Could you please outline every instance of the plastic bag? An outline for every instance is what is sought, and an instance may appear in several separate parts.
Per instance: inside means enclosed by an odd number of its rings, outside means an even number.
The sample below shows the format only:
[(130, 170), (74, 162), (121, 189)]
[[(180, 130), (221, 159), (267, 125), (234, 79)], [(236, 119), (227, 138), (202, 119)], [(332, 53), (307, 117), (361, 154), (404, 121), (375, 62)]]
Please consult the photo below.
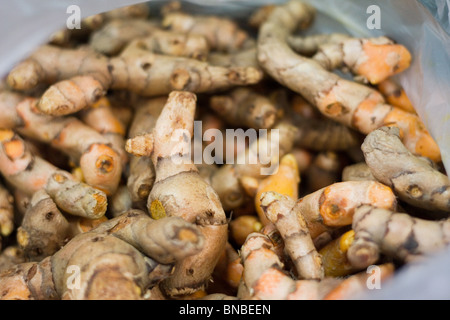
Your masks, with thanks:
[[(444, 165), (450, 173), (450, 31), (449, 14), (450, 0), (377, 0), (376, 4), (373, 0), (304, 0), (315, 6), (318, 10), (316, 21), (308, 33), (327, 32), (347, 32), (356, 36), (376, 36), (385, 35), (406, 46), (412, 53), (413, 59), (411, 67), (397, 77), (430, 132), (440, 147)], [(99, 0), (95, 1), (79, 0), (43, 0), (39, 1), (27, 0), (6, 1), (1, 0), (0, 30), (9, 32), (1, 36), (0, 57), (0, 76), (4, 77), (11, 67), (25, 57), (40, 44), (45, 42), (53, 32), (64, 26), (69, 15), (66, 11), (70, 5), (79, 5), (82, 17), (143, 1), (133, 0)], [(447, 269), (450, 264), (450, 250), (418, 266), (408, 266), (399, 272), (391, 283), (387, 284), (386, 289), (379, 292), (372, 292), (365, 298), (376, 299), (450, 299), (450, 276)], [(237, 19), (244, 19), (256, 8), (265, 4), (286, 2), (278, 0), (189, 0), (184, 2), (184, 10), (204, 14), (219, 14), (231, 16)], [(381, 28), (372, 30), (367, 27), (367, 20), (372, 12), (367, 13), (367, 8), (374, 4), (380, 9)], [(156, 10), (167, 1), (156, 0), (151, 2)]]

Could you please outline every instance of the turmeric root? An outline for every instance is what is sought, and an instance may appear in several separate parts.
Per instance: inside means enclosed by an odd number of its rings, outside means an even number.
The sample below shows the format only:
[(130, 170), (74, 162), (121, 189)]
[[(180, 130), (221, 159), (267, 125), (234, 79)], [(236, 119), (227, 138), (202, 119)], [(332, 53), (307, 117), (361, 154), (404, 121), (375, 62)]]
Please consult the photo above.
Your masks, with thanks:
[(355, 234), (353, 230), (350, 230), (339, 237), (333, 240), (321, 249), (318, 253), (321, 255), (324, 269), (324, 273), (326, 277), (341, 277), (346, 276), (359, 270), (359, 269), (352, 266), (347, 257), (347, 253), (349, 248), (353, 242)]
[(116, 217), (133, 208), (133, 202), (131, 198), (131, 195), (127, 186), (119, 186), (115, 194), (111, 197), (110, 201), (110, 205), (108, 209), (112, 216)]
[(398, 128), (394, 127), (383, 127), (374, 131), (367, 136), (362, 146), (366, 162), (375, 178), (379, 181), (391, 187), (401, 200), (423, 209), (450, 212), (450, 182), (447, 176), (434, 169), (424, 160), (416, 157), (405, 147), (400, 139), (401, 134)]
[(170, 12), (163, 18), (162, 25), (165, 28), (182, 33), (197, 34), (204, 36), (207, 40), (211, 50), (230, 52), (242, 49), (249, 37), (247, 33), (238, 27), (234, 21), (226, 18), (211, 16), (195, 16), (180, 12)]
[[(174, 90), (188, 90), (194, 92), (204, 92), (227, 88), (237, 85), (245, 85), (257, 83), (262, 77), (262, 72), (252, 67), (234, 67), (228, 68), (212, 66), (205, 62), (187, 58), (157, 55), (135, 45), (126, 48), (120, 56), (111, 58), (86, 50), (78, 50), (62, 49), (50, 46), (43, 46), (38, 49), (28, 58), (15, 67), (8, 76), (8, 83), (13, 89), (23, 90), (32, 88), (41, 82), (54, 84), (44, 93), (37, 106), (41, 112), (53, 115), (60, 115), (74, 112), (88, 106), (102, 96), (109, 89), (125, 89), (144, 96), (154, 96), (166, 94)], [(77, 99), (72, 102), (73, 97)]]
[[(273, 191), (288, 196), (293, 199), (297, 199), (300, 180), (299, 172), (296, 161), (292, 154), (287, 154), (281, 158), (277, 172), (260, 181), (256, 181), (257, 187), (254, 197), (255, 206), (259, 219), (264, 226), (270, 223), (261, 207), (261, 196), (264, 192)], [(246, 184), (248, 180), (244, 178), (240, 180), (244, 188), (247, 188)]]
[[(20, 264), (0, 275), (0, 283), (3, 288), (0, 299), (142, 299), (148, 288), (154, 286), (164, 278), (169, 276), (175, 262), (199, 251), (203, 246), (203, 238), (199, 230), (195, 226), (175, 217), (154, 221), (141, 211), (135, 210), (107, 222), (89, 232), (78, 235), (54, 255), (45, 259), (38, 263), (32, 263)], [(73, 276), (78, 269), (78, 277)], [(91, 258), (86, 262), (86, 256)]]
[(377, 181), (377, 180), (373, 175), (368, 165), (364, 162), (360, 162), (352, 165), (345, 166), (342, 172), (342, 181)]
[(389, 104), (390, 104), (411, 113), (416, 113), (415, 109), (402, 87), (393, 80), (391, 79), (386, 79), (378, 84), (377, 88), (384, 96)]
[(328, 292), (339, 284), (341, 280), (331, 279), (325, 279), (321, 281), (311, 280), (295, 280), (283, 272), (283, 264), (274, 252), (270, 240), (265, 236), (259, 233), (252, 233), (247, 239), (241, 250), (241, 256), (244, 266), (243, 280), (238, 292), (238, 298), (243, 299), (278, 300), (307, 300), (322, 299)]
[(351, 225), (356, 208), (363, 204), (369, 204), (373, 206), (393, 210), (395, 210), (397, 204), (395, 195), (390, 188), (380, 183), (373, 181), (349, 181), (336, 183), (300, 198), (296, 203), (295, 212), (300, 212), (307, 223), (309, 231), (313, 239), (333, 228)]
[(154, 30), (158, 29), (157, 23), (152, 21), (139, 19), (112, 19), (106, 23), (98, 30), (92, 33), (89, 43), (92, 48), (96, 51), (109, 56), (118, 54), (132, 40), (150, 35)]
[(0, 254), (0, 274), (4, 271), (9, 269), (15, 265), (26, 262), (26, 258), (23, 251), (17, 246), (9, 246), (4, 249)]
[(439, 148), (418, 117), (395, 107), (385, 104), (382, 95), (373, 89), (358, 83), (342, 79), (337, 75), (328, 71), (312, 59), (295, 54), (285, 41), (286, 37), (295, 30), (297, 26), (310, 23), (314, 14), (313, 8), (298, 1), (292, 0), (283, 5), (276, 8), (260, 28), (258, 39), (258, 60), (265, 71), (280, 83), (303, 96), (307, 101), (316, 106), (324, 115), (361, 132), (366, 135), (375, 129), (387, 124), (398, 126), (404, 134), (402, 139), (409, 150), (413, 153), (428, 157), (437, 162), (441, 159)]
[[(155, 178), (155, 168), (150, 158), (145, 156), (143, 157), (137, 157), (133, 155), (130, 155), (129, 174), (127, 182), (127, 186), (129, 190), (132, 201), (136, 203), (144, 202), (146, 203), (149, 194), (153, 186)], [(167, 100), (167, 97), (159, 97), (161, 98), (144, 99), (138, 102), (136, 107), (136, 111), (128, 133), (128, 137), (132, 138), (150, 131), (154, 128), (156, 121), (164, 106)]]
[(13, 232), (14, 228), (14, 197), (10, 193), (4, 186), (0, 184), (0, 236), (8, 236)]
[(317, 151), (335, 151), (346, 150), (360, 145), (360, 141), (358, 133), (344, 125), (327, 118), (319, 117), (315, 108), (300, 96), (296, 95), (289, 104), (284, 107), (287, 118), (295, 125), (298, 132), (296, 135), (295, 145), (299, 147)]
[(330, 152), (321, 152), (317, 154), (307, 172), (306, 171), (307, 181), (308, 192), (313, 192), (328, 186), (336, 182), (340, 181), (341, 163), (339, 156), (337, 153), (329, 151)]
[[(396, 44), (391, 40), (386, 37), (370, 38), (354, 38), (339, 34), (331, 34), (323, 37), (317, 36), (312, 36), (312, 39), (304, 39), (300, 41), (292, 37), (288, 41), (290, 46), (302, 52), (311, 50), (313, 44), (317, 45), (317, 53), (311, 58), (328, 70), (346, 67), (360, 78), (372, 84), (376, 84), (394, 75), (403, 71), (409, 67), (411, 60), (411, 55), (407, 48), (402, 45)], [(307, 47), (305, 49), (301, 48), (303, 44)]]
[(210, 52), (208, 56), (208, 62), (212, 65), (216, 66), (229, 67), (227, 68), (234, 67), (252, 67), (257, 69), (261, 69), (257, 60), (257, 55), (256, 47), (252, 47), (241, 51), (230, 53)]
[[(291, 35), (287, 39), (289, 46), (298, 53), (302, 55), (309, 56), (313, 55), (319, 51), (321, 46), (327, 44), (339, 44), (351, 38), (349, 35), (340, 33), (332, 33), (330, 34), (316, 34), (304, 37)], [(337, 55), (343, 55), (340, 51)]]
[(246, 239), (249, 234), (253, 232), (259, 232), (263, 226), (257, 217), (249, 215), (242, 215), (230, 221), (229, 225), (230, 231), (230, 237), (237, 245), (242, 246)]
[[(156, 170), (156, 180), (149, 196), (147, 206), (151, 216), (178, 216), (192, 223), (198, 224), (208, 244), (203, 251), (185, 260), (176, 267), (174, 275), (161, 284), (164, 292), (170, 296), (189, 294), (204, 288), (226, 243), (227, 237), (227, 221), (218, 196), (211, 186), (198, 174), (198, 170), (189, 157), (190, 149), (190, 143), (193, 132), (194, 116), (196, 105), (196, 96), (192, 93), (175, 91), (170, 94), (166, 104), (159, 117), (151, 134), (144, 135), (150, 138), (148, 146), (152, 146), (150, 155)], [(131, 144), (129, 139), (127, 144), (128, 152)], [(179, 130), (183, 130), (182, 137)]]
[(18, 94), (10, 92), (2, 92), (0, 95), (0, 103), (5, 111), (1, 117), (2, 128), (8, 128), (15, 129), (23, 135), (51, 145), (69, 155), (75, 163), (79, 163), (85, 179), (88, 184), (104, 191), (108, 194), (113, 194), (118, 185), (122, 171), (120, 156), (114, 149), (110, 147), (109, 142), (106, 138), (96, 131), (75, 118), (71, 117), (63, 118), (56, 118), (40, 114), (36, 109), (36, 99), (24, 97)]
[(16, 134), (9, 130), (2, 130), (0, 133), (0, 140), (1, 144), (0, 153), (0, 171), (5, 178), (11, 185), (29, 195), (33, 194), (40, 189), (44, 188), (55, 202), (59, 208), (73, 215), (96, 219), (104, 215), (106, 211), (107, 202), (106, 193), (82, 183), (76, 182), (68, 172), (58, 169), (51, 164), (40, 158), (32, 155), (27, 149), (22, 139)]
[(347, 255), (350, 262), (353, 266), (364, 268), (372, 264), (376, 263), (382, 253), (383, 254), (401, 261), (406, 262), (416, 261), (426, 256), (443, 249), (450, 244), (450, 220), (430, 221), (412, 217), (407, 214), (401, 213), (396, 213), (391, 210), (380, 208), (375, 208), (366, 205), (361, 207), (356, 210), (352, 226), (355, 233), (355, 237), (353, 242), (348, 250)]
[[(244, 191), (240, 181), (244, 177), (259, 179), (266, 177), (274, 172), (278, 167), (279, 159), (289, 152), (293, 147), (296, 130), (294, 126), (282, 120), (270, 130), (268, 134), (260, 137), (246, 149), (238, 154), (234, 164), (225, 164), (216, 172), (212, 178), (212, 186), (219, 196), (224, 210), (229, 210), (237, 208), (243, 204), (246, 199)], [(272, 131), (275, 129), (279, 131)]]
[(226, 120), (230, 124), (237, 126), (242, 126), (257, 129), (267, 129), (272, 127), (277, 119), (276, 118), (277, 109), (276, 108), (269, 99), (253, 90), (248, 88), (237, 88), (230, 92), (230, 94), (212, 96), (210, 100), (210, 107)]
[[(83, 232), (88, 231), (88, 224), (81, 224), (80, 218), (66, 218), (59, 210), (54, 202), (44, 190), (40, 190), (35, 193), (31, 199), (30, 205), (17, 232), (17, 241), (29, 261), (40, 261), (53, 254), (61, 248), (72, 238), (77, 234)], [(107, 219), (104, 216), (90, 223), (91, 228)]]
[(295, 204), (295, 200), (274, 192), (269, 191), (262, 194), (261, 199), (261, 205), (267, 218), (276, 226), (284, 240), (286, 250), (294, 263), (299, 279), (323, 279), (324, 273), (321, 258), (315, 248), (307, 227), (306, 223), (300, 212), (294, 211)]
[[(364, 293), (368, 291), (367, 283), (372, 274), (365, 271), (359, 273), (351, 276), (344, 280), (333, 289), (328, 292), (324, 298), (324, 300), (338, 300), (355, 299), (359, 299)], [(377, 266), (380, 272), (380, 279), (381, 283), (389, 279), (393, 274), (395, 269), (393, 264), (388, 263), (381, 265)]]
[(114, 113), (112, 109), (109, 101), (106, 97), (102, 97), (89, 108), (83, 110), (80, 115), (83, 122), (103, 135), (108, 140), (115, 151), (120, 155), (122, 162), (122, 167), (124, 168), (128, 161), (128, 156), (125, 150), (125, 126)]
[(150, 8), (147, 3), (137, 3), (132, 5), (126, 6), (121, 7), (110, 10), (101, 14), (103, 18), (107, 21), (114, 19), (122, 19), (126, 18), (141, 19), (145, 19), (149, 16), (150, 12)]

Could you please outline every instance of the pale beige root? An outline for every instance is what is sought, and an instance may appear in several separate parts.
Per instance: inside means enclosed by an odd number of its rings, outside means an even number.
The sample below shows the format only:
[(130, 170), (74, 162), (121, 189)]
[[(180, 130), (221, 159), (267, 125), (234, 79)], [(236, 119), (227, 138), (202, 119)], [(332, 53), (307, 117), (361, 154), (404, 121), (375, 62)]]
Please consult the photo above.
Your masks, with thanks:
[(90, 75), (83, 75), (77, 76), (58, 82), (47, 89), (42, 96), (37, 104), (37, 107), (39, 111), (49, 115), (58, 116), (66, 115), (75, 113), (87, 107), (92, 105), (106, 93), (101, 82), (97, 81), (96, 78)]
[(133, 202), (131, 198), (131, 195), (127, 187), (123, 185), (118, 188), (116, 192), (110, 199), (109, 203), (108, 212), (110, 212), (113, 217), (116, 217), (133, 208)]
[(16, 134), (9, 130), (2, 130), (0, 133), (1, 146), (0, 151), (0, 171), (7, 181), (13, 186), (30, 196), (40, 189), (45, 189), (56, 203), (59, 208), (71, 214), (85, 217), (93, 219), (99, 218), (105, 214), (107, 205), (107, 198), (105, 193), (86, 184), (74, 181), (74, 179), (68, 172), (58, 169), (51, 164), (40, 158), (32, 155), (26, 148), (21, 138)]
[(143, 96), (156, 96), (166, 94), (175, 90), (182, 90), (198, 93), (224, 89), (239, 85), (249, 85), (257, 83), (262, 79), (263, 74), (259, 69), (252, 67), (232, 67), (228, 68), (224, 67), (210, 65), (209, 63), (182, 57), (176, 57), (160, 55), (151, 53), (144, 49), (135, 46), (127, 47), (122, 53), (120, 57), (111, 59), (114, 68), (111, 74), (114, 81), (112, 89), (127, 89)]
[(275, 253), (271, 242), (266, 236), (259, 233), (252, 233), (247, 239), (241, 250), (241, 256), (244, 266), (243, 280), (239, 288), (237, 297), (245, 300), (249, 299), (256, 300), (313, 300), (322, 299), (326, 294), (340, 283), (340, 280), (332, 279), (324, 279), (320, 281), (314, 280), (295, 280), (283, 271), (283, 264)]
[[(31, 88), (41, 82), (52, 84), (58, 81), (65, 81), (61, 85), (57, 83), (54, 90), (52, 85), (44, 94), (47, 104), (41, 102), (37, 105), (41, 111), (52, 114), (69, 109), (66, 97), (70, 97), (75, 91), (88, 91), (92, 89), (91, 84), (86, 88), (77, 87), (71, 79), (78, 76), (89, 83), (94, 83), (100, 86), (105, 91), (109, 89), (127, 90), (145, 96), (154, 96), (166, 94), (174, 90), (186, 90), (196, 92), (204, 92), (228, 88), (238, 85), (247, 85), (254, 84), (260, 81), (263, 75), (260, 69), (252, 67), (216, 67), (194, 59), (167, 56), (155, 54), (134, 46), (125, 49), (120, 56), (111, 59), (89, 50), (78, 50), (62, 49), (50, 46), (42, 46), (26, 60), (22, 62), (12, 70), (8, 76), (8, 81), (13, 89)], [(86, 107), (87, 103), (83, 104), (77, 104), (77, 108)]]
[(2, 290), (0, 293), (0, 300), (57, 300), (59, 297), (55, 289), (52, 277), (52, 264), (49, 257), (39, 262), (30, 262), (18, 264), (0, 273), (0, 286)]
[[(248, 237), (240, 251), (241, 258), (244, 269), (242, 280), (246, 287), (242, 288), (240, 285), (237, 296), (241, 299), (248, 299), (255, 295), (262, 299), (270, 299), (273, 297), (278, 297), (280, 289), (276, 288), (269, 296), (260, 295), (258, 291), (264, 287), (264, 283), (261, 283), (261, 279), (264, 274), (274, 270), (277, 274), (279, 271), (279, 277), (285, 279), (289, 287), (295, 287), (294, 280), (291, 279), (282, 272), (284, 265), (280, 260), (273, 250), (272, 244), (268, 237), (260, 233), (251, 233)], [(267, 291), (272, 287), (270, 283), (267, 283)], [(282, 285), (281, 290), (285, 289)], [(248, 290), (242, 290), (245, 288)]]
[(257, 54), (256, 48), (249, 48), (244, 50), (232, 53), (228, 53), (212, 52), (208, 55), (208, 62), (212, 65), (217, 66), (228, 67), (252, 67), (260, 69), (256, 54)]
[(235, 22), (227, 18), (212, 16), (195, 16), (180, 12), (170, 12), (163, 17), (162, 26), (171, 30), (183, 33), (196, 34), (202, 35), (207, 39), (209, 46), (212, 50), (230, 52), (242, 49), (245, 45), (249, 37), (245, 31), (239, 28)]
[[(283, 97), (281, 92), (277, 100), (286, 117), (296, 126), (298, 132), (296, 135), (295, 145), (299, 147), (317, 151), (337, 151), (346, 150), (350, 148), (360, 146), (360, 138), (357, 132), (344, 125), (323, 117), (319, 113), (316, 108), (299, 95), (294, 95), (290, 102), (287, 97)], [(281, 98), (286, 101), (280, 101)]]
[(107, 21), (114, 19), (122, 19), (126, 18), (137, 19), (147, 19), (150, 13), (150, 8), (146, 2), (142, 3), (137, 3), (132, 5), (116, 8), (105, 12), (101, 14), (103, 18)]
[[(39, 263), (32, 263), (20, 264), (0, 274), (0, 283), (3, 289), (1, 295), (1, 299), (103, 299), (141, 299), (150, 287), (155, 285), (164, 278), (170, 276), (173, 268), (172, 263), (177, 259), (181, 259), (200, 250), (203, 244), (201, 233), (197, 227), (178, 218), (169, 218), (158, 221), (154, 221), (141, 211), (132, 211), (120, 217), (105, 223), (92, 231), (78, 235), (54, 255), (43, 260)], [(163, 261), (173, 262), (166, 265), (144, 255), (153, 255)]]
[(150, 52), (172, 56), (186, 57), (204, 61), (208, 57), (209, 51), (208, 42), (204, 36), (196, 34), (187, 34), (161, 30), (157, 29), (148, 36), (136, 39), (129, 44), (129, 46), (137, 46)]
[(205, 239), (202, 234), (200, 228), (193, 224), (186, 221), (179, 217), (169, 217), (162, 219), (155, 220), (151, 218), (142, 210), (130, 210), (125, 213), (115, 218), (101, 224), (91, 232), (101, 233), (105, 232), (122, 240), (133, 246), (147, 256), (162, 264), (171, 264), (180, 261), (189, 256), (199, 253), (205, 245)]
[(394, 127), (383, 127), (374, 131), (367, 136), (361, 147), (364, 153), (365, 160), (375, 178), (379, 181), (391, 187), (401, 200), (423, 209), (450, 212), (450, 181), (448, 177), (435, 169), (426, 161), (413, 155), (404, 145), (400, 139), (399, 129)]
[(261, 25), (268, 17), (276, 7), (276, 5), (268, 4), (270, 5), (266, 5), (262, 6), (254, 11), (250, 16), (248, 20), (248, 23), (251, 27), (256, 29), (260, 27)]
[(423, 259), (427, 256), (443, 250), (450, 245), (450, 220), (430, 221), (412, 217), (407, 214), (394, 212), (390, 210), (368, 206), (362, 206), (356, 210), (353, 223), (353, 229), (355, 232), (355, 238), (347, 253), (348, 258), (352, 265), (363, 268), (368, 266), (377, 262), (381, 254), (391, 257), (403, 262), (411, 262)]
[(327, 44), (338, 44), (350, 38), (350, 36), (346, 34), (336, 33), (331, 33), (329, 34), (316, 34), (308, 36), (296, 36), (292, 35), (287, 38), (287, 41), (290, 47), (297, 52), (303, 55), (310, 56), (318, 51), (322, 45)]
[(318, 280), (324, 278), (324, 272), (320, 256), (315, 248), (306, 223), (302, 216), (302, 214), (295, 205), (297, 203), (293, 199), (275, 192), (268, 192), (262, 193), (261, 200), (261, 205), (267, 218), (276, 226), (284, 240), (285, 248), (293, 262), (296, 268), (299, 279), (309, 279)]
[(130, 42), (135, 39), (151, 35), (158, 27), (157, 23), (153, 21), (137, 19), (112, 19), (106, 23), (98, 30), (92, 33), (88, 44), (96, 51), (106, 55), (116, 55)]
[(127, 46), (138, 46), (150, 52), (161, 54), (176, 56), (182, 56), (202, 60), (206, 59), (209, 52), (209, 47), (205, 37), (195, 34), (186, 34), (175, 32), (160, 30), (156, 21), (140, 20), (118, 19), (120, 20), (113, 20), (104, 25), (103, 28), (95, 32), (90, 39), (90, 44), (93, 49), (101, 53), (108, 55), (115, 55), (119, 53)]
[(373, 278), (376, 271), (382, 287), (385, 281), (389, 280), (394, 274), (395, 269), (394, 265), (390, 263), (380, 265), (376, 266), (380, 269), (371, 272), (363, 271), (347, 278), (326, 294), (323, 300), (337, 300), (360, 299), (362, 295), (368, 292), (368, 283), (373, 284)]
[(20, 134), (50, 145), (71, 157), (73, 162), (78, 163), (81, 168), (86, 183), (102, 190), (109, 194), (113, 194), (118, 185), (122, 171), (122, 166), (119, 154), (109, 145), (109, 141), (101, 134), (74, 117), (53, 117), (41, 114), (36, 108), (36, 99), (22, 96), (12, 92), (2, 92), (0, 95), (0, 103), (4, 110), (9, 110), (2, 114), (2, 121), (5, 125), (4, 128), (16, 129)]
[(237, 245), (242, 246), (246, 239), (249, 234), (255, 232), (259, 232), (263, 226), (259, 220), (258, 217), (249, 215), (242, 215), (230, 221), (229, 225), (230, 233), (230, 237)]
[(209, 294), (199, 299), (202, 300), (219, 300), (223, 301), (230, 300), (239, 300), (238, 298), (234, 296), (230, 296), (225, 294), (219, 293), (211, 293), (213, 294)]
[(250, 144), (248, 148), (238, 154), (233, 164), (226, 164), (221, 167), (212, 178), (212, 185), (218, 194), (225, 211), (237, 208), (243, 204), (246, 199), (246, 194), (239, 180), (245, 177), (249, 177), (259, 179), (265, 178), (276, 169), (281, 158), (292, 150), (296, 132), (296, 128), (285, 121), (281, 121), (268, 131), (267, 135), (260, 136), (257, 140)]
[(340, 151), (359, 146), (360, 142), (359, 134), (355, 131), (345, 126), (330, 119), (324, 118), (326, 119), (303, 118), (299, 117), (297, 118), (293, 118), (293, 123), (296, 127), (298, 132), (295, 139), (295, 145), (302, 148), (305, 148), (316, 151)]
[(306, 171), (308, 191), (313, 192), (328, 186), (336, 182), (340, 182), (341, 168), (341, 160), (339, 156), (336, 152), (329, 151), (327, 152), (321, 152), (317, 154), (307, 172)]
[(395, 210), (397, 205), (396, 198), (392, 190), (388, 187), (378, 182), (372, 181), (349, 181), (336, 183), (300, 198), (296, 203), (295, 212), (300, 212), (306, 221), (310, 233), (313, 239), (319, 236), (323, 233), (339, 227), (351, 225), (355, 211), (360, 205), (366, 204), (386, 209)]
[(276, 108), (270, 100), (256, 91), (249, 88), (236, 88), (226, 95), (216, 95), (211, 97), (209, 105), (212, 109), (225, 119), (228, 123), (234, 126), (242, 126), (257, 129), (268, 129), (272, 127), (277, 119), (277, 112)]
[(8, 236), (13, 232), (14, 228), (14, 220), (15, 222), (14, 213), (14, 198), (7, 188), (0, 183), (0, 236)]
[(373, 175), (368, 165), (364, 162), (360, 162), (355, 164), (349, 165), (343, 168), (342, 175), (342, 181), (377, 181), (377, 180)]
[[(129, 172), (127, 184), (133, 203), (146, 203), (149, 194), (153, 186), (155, 178), (155, 171), (154, 166), (150, 158), (146, 156), (138, 157), (130, 154)], [(141, 135), (153, 130), (157, 119), (163, 108), (167, 100), (167, 97), (162, 97), (147, 99), (143, 99), (137, 102), (136, 110), (128, 132), (128, 137), (131, 138)]]
[(7, 247), (1, 251), (0, 256), (0, 274), (4, 271), (9, 269), (18, 264), (26, 262), (26, 258), (23, 251), (19, 246), (16, 245)]
[(196, 291), (204, 289), (227, 241), (227, 221), (218, 196), (214, 190), (199, 174), (189, 155), (191, 138), (193, 134), (194, 117), (196, 106), (196, 97), (193, 93), (175, 91), (170, 94), (166, 104), (160, 115), (152, 132), (153, 147), (151, 154), (149, 154), (156, 169), (156, 180), (148, 198), (147, 207), (152, 217), (171, 216), (179, 216), (189, 222), (197, 224), (205, 237), (205, 248), (199, 254), (189, 257), (176, 265), (174, 275), (162, 282), (161, 286), (164, 292), (171, 296), (191, 294)]
[(281, 235), (279, 231), (273, 223), (271, 223), (266, 225), (262, 228), (260, 232), (264, 235), (268, 237), (268, 238), (271, 242), (273, 247), (272, 249), (279, 258), (283, 263), (286, 262), (287, 257), (286, 252), (284, 249), (285, 248), (285, 244)]
[(384, 103), (382, 95), (375, 90), (367, 86), (340, 78), (337, 74), (328, 71), (312, 59), (298, 55), (289, 47), (285, 40), (300, 24), (307, 24), (311, 21), (313, 14), (313, 8), (298, 1), (292, 0), (283, 5), (276, 8), (259, 30), (258, 45), (258, 60), (265, 71), (277, 81), (292, 90), (300, 94), (308, 101), (319, 109), (322, 114), (334, 120), (359, 131), (364, 134), (368, 134), (375, 129), (387, 124), (397, 125), (404, 133), (403, 140), (408, 149), (417, 154), (428, 157), (437, 162), (441, 159), (439, 148), (417, 116)]
[(70, 222), (66, 218), (57, 207), (55, 203), (43, 189), (35, 193), (31, 199), (30, 206), (25, 214), (21, 225), (17, 231), (17, 242), (22, 249), (25, 255), (29, 261), (40, 261), (58, 251), (73, 236)]
[(89, 126), (104, 136), (110, 143), (114, 150), (120, 155), (122, 162), (122, 167), (125, 167), (128, 161), (128, 155), (125, 150), (125, 140), (126, 128), (114, 111), (108, 98), (106, 97), (102, 97), (89, 108), (83, 110), (80, 115), (81, 120)]
[(69, 29), (66, 27), (55, 32), (50, 36), (49, 41), (50, 44), (59, 46), (64, 47), (72, 47), (76, 45), (76, 42), (82, 42), (86, 41), (90, 34), (94, 31), (101, 27), (105, 20), (104, 16), (101, 14), (96, 14), (82, 19), (80, 23), (80, 29)]

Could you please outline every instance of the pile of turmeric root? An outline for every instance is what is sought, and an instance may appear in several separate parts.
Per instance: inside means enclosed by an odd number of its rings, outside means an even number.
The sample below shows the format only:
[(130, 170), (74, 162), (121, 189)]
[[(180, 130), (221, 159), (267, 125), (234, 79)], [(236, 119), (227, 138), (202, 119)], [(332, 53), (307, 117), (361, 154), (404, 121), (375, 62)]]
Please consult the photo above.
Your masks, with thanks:
[[(149, 2), (121, 8), (84, 19), (80, 30), (61, 30), (14, 67), (0, 85), (0, 231), (2, 239), (0, 255), (0, 299), (220, 299), (356, 299), (368, 292), (369, 269), (377, 265), (382, 283), (393, 277), (404, 266), (425, 259), (450, 245), (450, 182), (441, 161), (440, 150), (393, 76), (407, 69), (413, 57), (405, 47), (385, 37), (362, 39), (343, 34), (304, 35), (304, 31), (314, 22), (315, 8), (297, 0), (263, 7), (255, 11), (244, 24), (228, 17), (191, 14), (183, 10), (183, 3), (171, 2), (156, 11)], [(230, 129), (267, 129), (269, 133), (237, 145), (225, 143), (215, 150), (213, 161), (198, 161), (193, 157), (194, 121), (201, 121), (203, 133), (212, 128), (225, 134)], [(262, 147), (277, 151), (269, 163), (263, 161)], [(202, 151), (212, 147), (216, 141), (200, 136)], [(250, 159), (254, 162), (228, 161), (230, 153), (233, 159)], [(277, 139), (270, 138), (276, 128)]]

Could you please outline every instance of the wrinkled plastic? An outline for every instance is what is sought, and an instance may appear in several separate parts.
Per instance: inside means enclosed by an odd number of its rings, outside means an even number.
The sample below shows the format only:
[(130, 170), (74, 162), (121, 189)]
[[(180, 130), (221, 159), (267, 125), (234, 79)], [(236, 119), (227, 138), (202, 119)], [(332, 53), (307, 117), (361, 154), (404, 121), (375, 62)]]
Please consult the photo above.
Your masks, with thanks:
[[(449, 14), (450, 0), (305, 0), (319, 9), (315, 23), (307, 33), (347, 32), (356, 36), (378, 36), (385, 35), (406, 46), (412, 53), (413, 59), (411, 67), (397, 77), (430, 132), (440, 147), (444, 165), (450, 172), (450, 31)], [(45, 42), (53, 32), (64, 26), (68, 15), (65, 11), (69, 5), (79, 5), (83, 17), (115, 8), (144, 1), (130, 0), (14, 0), (0, 0), (0, 31), (6, 34), (1, 35), (0, 58), (0, 76), (4, 76), (13, 65), (22, 59), (40, 44)], [(397, 273), (395, 278), (384, 289), (361, 298), (380, 299), (450, 299), (450, 276), (447, 269), (450, 264), (450, 249), (445, 254), (441, 254), (418, 267), (409, 266)], [(231, 16), (239, 20), (244, 19), (256, 8), (264, 4), (285, 2), (273, 0), (189, 0), (184, 3), (185, 10), (202, 14), (219, 14)], [(371, 13), (366, 12), (368, 7), (375, 4), (381, 9), (381, 30), (369, 30), (366, 23)], [(157, 8), (167, 1), (156, 0), (151, 3)]]

